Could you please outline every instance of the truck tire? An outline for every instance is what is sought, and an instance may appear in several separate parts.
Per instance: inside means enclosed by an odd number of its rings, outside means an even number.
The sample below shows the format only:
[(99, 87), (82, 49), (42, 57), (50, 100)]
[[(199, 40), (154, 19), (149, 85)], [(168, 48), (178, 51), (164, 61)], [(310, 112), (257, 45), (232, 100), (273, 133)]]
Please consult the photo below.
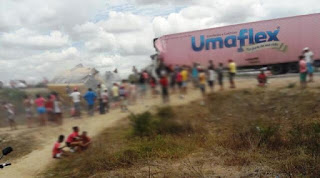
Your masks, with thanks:
[(281, 64), (276, 64), (271, 66), (271, 71), (273, 75), (277, 75), (285, 73), (285, 65)]
[(316, 60), (314, 60), (314, 67), (320, 67), (320, 60), (318, 59)]
[(295, 62), (293, 63), (289, 63), (288, 66), (288, 72), (291, 73), (298, 73), (299, 71), (299, 64)]

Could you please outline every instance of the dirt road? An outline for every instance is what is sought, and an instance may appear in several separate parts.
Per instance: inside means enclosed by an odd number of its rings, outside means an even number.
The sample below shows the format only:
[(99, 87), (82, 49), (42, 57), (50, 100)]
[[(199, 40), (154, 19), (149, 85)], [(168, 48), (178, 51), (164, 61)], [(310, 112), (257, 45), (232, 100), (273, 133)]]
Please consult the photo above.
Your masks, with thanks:
[[(67, 135), (71, 132), (71, 128), (76, 125), (80, 127), (81, 130), (85, 130), (93, 137), (101, 132), (106, 128), (114, 126), (119, 119), (126, 117), (129, 113), (122, 113), (118, 110), (113, 110), (109, 113), (103, 116), (97, 115), (91, 118), (85, 118), (77, 120), (71, 119), (65, 119), (64, 125), (60, 127), (52, 127), (31, 129), (30, 134), (37, 138), (47, 138), (42, 143), (36, 146), (37, 149), (25, 156), (12, 162), (12, 166), (6, 168), (0, 171), (0, 177), (8, 177), (17, 178), (22, 177), (26, 178), (31, 177), (35, 177), (45, 170), (52, 163), (59, 160), (51, 159), (51, 151), (53, 144), (56, 140), (58, 135), (62, 134)], [(149, 110), (157, 106), (161, 105), (161, 98), (146, 98), (143, 103), (128, 107), (132, 112), (137, 113)], [(200, 98), (200, 91), (196, 90), (190, 89), (188, 95), (183, 99), (181, 99), (176, 95), (171, 96), (171, 101), (170, 105), (183, 105)], [(290, 83), (295, 82), (298, 84), (297, 78), (290, 78), (280, 79), (270, 79), (271, 84), (270, 88), (287, 86)], [(247, 88), (252, 88), (256, 87), (256, 81), (254, 78), (246, 79), (242, 78), (237, 80), (238, 89)], [(0, 135), (5, 132), (5, 129), (0, 130)], [(21, 132), (19, 130), (10, 134), (15, 134)], [(311, 85), (317, 85), (315, 83)]]

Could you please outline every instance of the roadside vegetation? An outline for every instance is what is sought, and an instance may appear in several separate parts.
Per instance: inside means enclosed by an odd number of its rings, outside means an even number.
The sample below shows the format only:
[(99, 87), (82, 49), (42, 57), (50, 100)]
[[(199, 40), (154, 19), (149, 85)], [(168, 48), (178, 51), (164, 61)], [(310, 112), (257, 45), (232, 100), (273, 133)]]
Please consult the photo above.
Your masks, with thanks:
[(320, 170), (320, 133), (319, 106), (320, 97), (317, 91), (300, 90), (286, 87), (275, 91), (256, 89), (217, 93), (207, 96), (207, 106), (200, 106), (197, 101), (184, 106), (160, 108), (156, 111), (133, 115), (123, 121), (115, 128), (108, 129), (100, 135), (94, 138), (94, 144), (86, 151), (58, 161), (42, 176), (47, 177), (112, 177), (116, 176), (139, 177), (203, 177), (226, 176), (259, 177), (263, 176), (302, 177), (317, 177)]

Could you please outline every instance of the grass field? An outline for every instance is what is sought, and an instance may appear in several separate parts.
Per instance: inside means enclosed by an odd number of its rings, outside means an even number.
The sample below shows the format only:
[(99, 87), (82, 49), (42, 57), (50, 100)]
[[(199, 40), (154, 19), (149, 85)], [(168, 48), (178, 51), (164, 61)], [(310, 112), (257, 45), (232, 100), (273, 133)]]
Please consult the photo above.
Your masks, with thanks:
[(234, 91), (212, 94), (207, 97), (206, 106), (200, 106), (197, 101), (184, 106), (160, 108), (156, 113), (143, 113), (139, 115), (133, 115), (129, 118), (121, 122), (117, 128), (108, 129), (102, 134), (94, 139), (94, 144), (86, 151), (69, 157), (59, 161), (45, 173), (44, 177), (127, 177), (251, 177), (317, 177), (320, 170), (320, 133), (319, 106), (320, 96), (317, 90), (299, 90), (294, 87), (287, 87), (274, 91), (258, 89)]

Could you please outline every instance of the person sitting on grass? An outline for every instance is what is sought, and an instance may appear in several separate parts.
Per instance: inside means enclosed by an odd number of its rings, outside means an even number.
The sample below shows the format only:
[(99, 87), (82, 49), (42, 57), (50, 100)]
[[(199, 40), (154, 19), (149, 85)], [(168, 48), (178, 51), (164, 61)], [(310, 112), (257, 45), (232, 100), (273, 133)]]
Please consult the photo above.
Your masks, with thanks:
[(81, 136), (82, 144), (82, 150), (86, 150), (88, 148), (91, 143), (91, 138), (87, 136), (87, 132), (85, 131), (84, 131)]
[(73, 133), (70, 134), (67, 139), (66, 142), (67, 147), (69, 147), (71, 152), (75, 152), (78, 148), (82, 146), (82, 142), (80, 137), (79, 136), (79, 129), (76, 125), (74, 128), (73, 126)]
[(55, 143), (53, 148), (52, 153), (53, 158), (59, 159), (63, 156), (67, 156), (66, 152), (62, 149), (66, 147), (66, 146), (61, 147), (61, 143), (63, 142), (65, 137), (63, 136), (65, 135), (60, 135), (58, 138), (57, 142)]
[(258, 86), (263, 87), (266, 85), (267, 81), (267, 77), (262, 69), (260, 73), (257, 77), (258, 82)]

